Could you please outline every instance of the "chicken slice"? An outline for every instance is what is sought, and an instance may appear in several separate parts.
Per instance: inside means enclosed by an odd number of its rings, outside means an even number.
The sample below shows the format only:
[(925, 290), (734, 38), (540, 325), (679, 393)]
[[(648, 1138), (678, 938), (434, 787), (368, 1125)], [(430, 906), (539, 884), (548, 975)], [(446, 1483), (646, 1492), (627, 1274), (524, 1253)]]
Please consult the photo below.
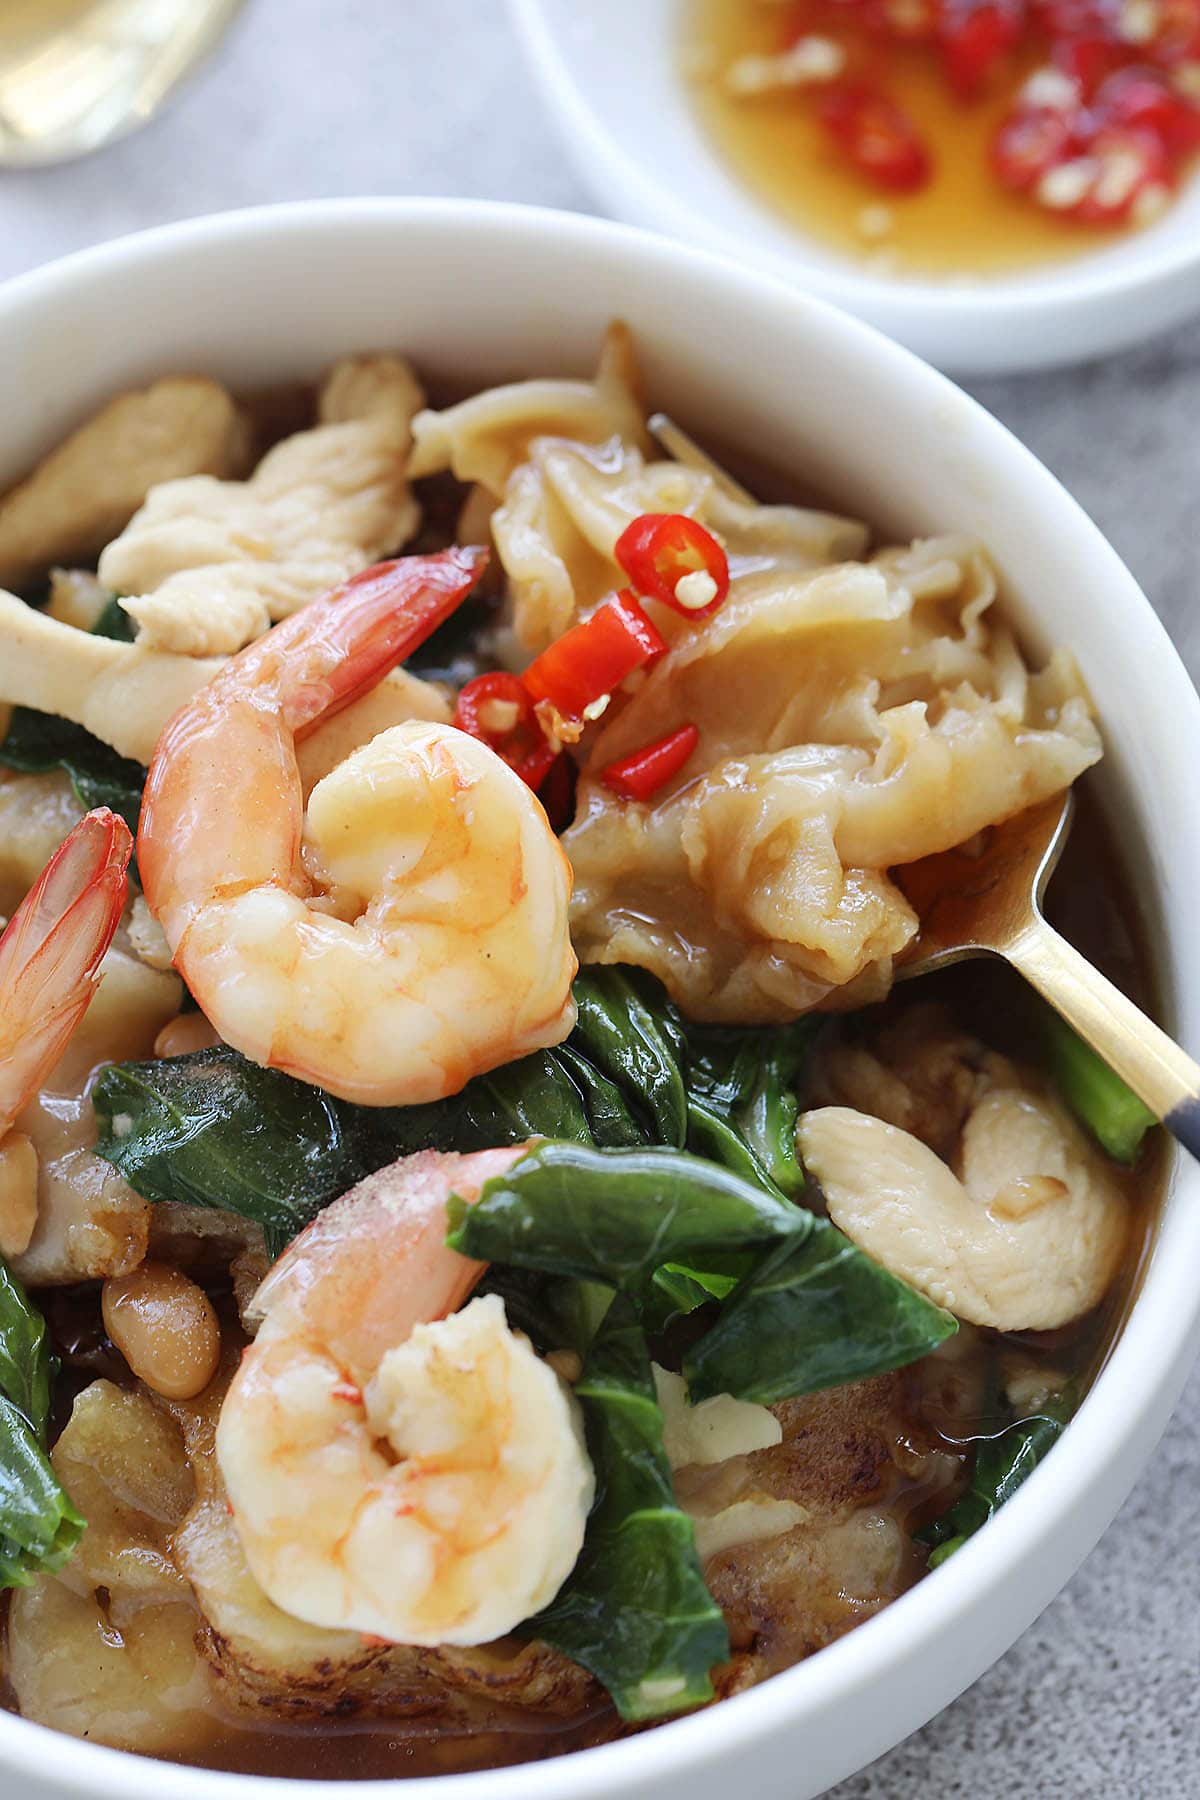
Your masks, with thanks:
[(319, 394), (317, 426), (277, 443), (244, 483), (201, 477), (161, 484), (100, 558), (99, 576), (139, 625), (139, 647), (201, 657), (233, 653), (297, 609), (407, 543), (417, 528), (420, 513), (407, 479), (412, 421), (423, 397), (409, 365), (392, 356), (347, 358), (332, 369)]
[(55, 564), (92, 560), (129, 521), (155, 485), (188, 477), (230, 477), (245, 467), (247, 440), (245, 425), (230, 395), (218, 383), (199, 377), (172, 377), (115, 397), (53, 450), (25, 480), (0, 500), (0, 585), (22, 587)]

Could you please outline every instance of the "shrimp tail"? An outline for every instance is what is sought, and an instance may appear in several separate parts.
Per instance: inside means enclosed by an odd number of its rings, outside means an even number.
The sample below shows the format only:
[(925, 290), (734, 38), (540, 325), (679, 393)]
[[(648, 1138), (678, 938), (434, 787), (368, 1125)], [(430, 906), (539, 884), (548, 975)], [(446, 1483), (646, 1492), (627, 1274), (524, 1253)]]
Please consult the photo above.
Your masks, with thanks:
[(125, 821), (105, 807), (89, 812), (60, 846), (18, 908), (0, 939), (0, 1136), (59, 1059), (90, 1002), (99, 980), (99, 966), (109, 947), (125, 903), (132, 838)]
[(212, 683), (212, 693), (228, 683), (232, 691), (255, 694), (257, 705), (277, 712), (286, 729), (297, 739), (368, 691), (440, 626), (469, 594), (489, 560), (483, 547), (454, 548), (432, 555), (400, 558), (370, 567), (280, 623), (226, 664)]
[[(294, 741), (373, 688), (393, 666), (420, 645), (464, 600), (489, 560), (483, 548), (453, 548), (435, 555), (398, 559), (369, 568), (291, 615), (223, 664), (210, 681), (168, 720), (159, 737), (143, 794), (138, 837), (139, 864), (146, 900), (158, 917), (180, 853), (176, 805), (182, 770), (194, 778), (199, 791), (211, 790), (215, 771), (225, 759), (210, 744), (215, 732), (219, 741), (229, 714), (241, 715), (245, 729), (275, 746), (270, 757), (298, 810), (300, 802), (294, 768)], [(230, 817), (254, 816), (261, 809), (262, 773), (250, 767), (226, 770), (225, 806)], [(299, 811), (286, 825), (289, 863), (298, 843)], [(194, 821), (185, 838), (194, 856), (197, 831)]]
[[(320, 643), (337, 659), (337, 667), (326, 679), (324, 699), (315, 713), (309, 714), (304, 693), (296, 688), (285, 706), (285, 716), (297, 738), (375, 687), (385, 674), (417, 648), (456, 610), (474, 587), (486, 567), (490, 555), (484, 547), (455, 547), (425, 557), (408, 557), (379, 564), (358, 574), (328, 597), (329, 615)], [(286, 633), (276, 647), (286, 653), (290, 645)], [(321, 655), (318, 646), (308, 645), (309, 654)]]

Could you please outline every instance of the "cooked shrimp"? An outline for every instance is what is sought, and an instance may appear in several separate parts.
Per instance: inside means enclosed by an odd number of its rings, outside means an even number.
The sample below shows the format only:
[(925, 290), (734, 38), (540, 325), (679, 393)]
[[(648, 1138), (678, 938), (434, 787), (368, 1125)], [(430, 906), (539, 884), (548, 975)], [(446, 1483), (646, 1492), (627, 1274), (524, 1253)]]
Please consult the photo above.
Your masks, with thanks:
[(231, 660), (164, 728), (151, 768), (142, 811), (138, 856), (147, 899), (187, 983), (221, 1037), (253, 1058), (362, 1104), (409, 1104), (455, 1093), (472, 1076), (564, 1038), (575, 1020), (569, 987), (576, 967), (568, 932), (569, 867), (536, 798), (485, 744), (438, 722), (409, 722), (380, 733), (316, 784), (304, 815), (294, 739), (379, 680), (390, 665), (411, 651), (466, 596), (484, 560), (481, 550), (454, 550), (379, 566), (297, 613)]
[(99, 985), (99, 969), (122, 913), (132, 841), (126, 823), (106, 809), (98, 809), (81, 820), (57, 849), (0, 936), (0, 1255), (17, 1258), (28, 1248), (38, 1223), (39, 1156), (35, 1142), (12, 1124), (59, 1061)]
[(104, 807), (88, 813), (67, 836), (18, 907), (0, 939), (0, 1139), (57, 1062), (88, 1007), (99, 981), (98, 968), (111, 942), (124, 905), (132, 838), (124, 821)]
[(483, 1268), (445, 1247), (446, 1201), (452, 1191), (469, 1202), (526, 1151), (520, 1146), (465, 1155), (422, 1152), (373, 1175), (324, 1212), (268, 1275), (250, 1310), (266, 1316), (229, 1389), (217, 1428), (217, 1456), (250, 1570), (274, 1604), (312, 1625), (357, 1629), (397, 1642), (425, 1645), (482, 1643), (504, 1634), (552, 1599), (579, 1555), (594, 1486), (574, 1399), (552, 1368), (506, 1325), (502, 1300), (491, 1294), (453, 1312), (474, 1286)]

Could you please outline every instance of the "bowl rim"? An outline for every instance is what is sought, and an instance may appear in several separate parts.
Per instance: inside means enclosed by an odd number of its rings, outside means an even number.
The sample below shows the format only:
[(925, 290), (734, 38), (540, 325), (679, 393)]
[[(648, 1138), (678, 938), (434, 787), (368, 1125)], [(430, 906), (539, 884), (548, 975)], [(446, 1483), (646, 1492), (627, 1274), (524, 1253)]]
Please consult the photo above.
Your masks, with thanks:
[[(1176, 1401), (1200, 1335), (1200, 1287), (1189, 1278), (1200, 1252), (1200, 1207), (1188, 1215), (1175, 1202), (1180, 1166), (1177, 1155), (1166, 1183), (1162, 1218), (1135, 1303), (1105, 1366), (1056, 1450), (965, 1550), (842, 1639), (761, 1685), (636, 1737), (500, 1770), (404, 1779), (406, 1800), (559, 1800), (567, 1780), (575, 1800), (609, 1800), (618, 1792), (640, 1793), (661, 1776), (679, 1776), (720, 1754), (741, 1753), (841, 1701), (865, 1695), (905, 1658), (934, 1647), (943, 1630), (1000, 1594), (1021, 1562), (1073, 1512), (1088, 1520), (1087, 1495), (1106, 1476), (1112, 1492), (1128, 1493), (1166, 1419), (1164, 1404), (1130, 1471), (1128, 1452), (1148, 1401)], [(631, 275), (680, 280), (747, 297), (765, 290), (782, 308), (803, 308), (806, 325), (870, 356), (876, 381), (922, 382), (932, 406), (942, 398), (967, 407), (981, 433), (1006, 457), (1012, 484), (1031, 477), (1072, 537), (1104, 565), (1113, 600), (1136, 614), (1164, 704), (1181, 708), (1176, 735), (1200, 744), (1200, 699), (1157, 615), (1112, 546), (1056, 478), (1005, 426), (948, 378), (865, 322), (762, 271), (638, 228), (545, 208), (478, 200), (367, 198), (308, 201), (250, 208), (177, 222), (79, 251), (0, 285), (0, 338), (57, 296), (79, 295), (95, 275), (138, 277), (184, 253), (231, 252), (267, 237), (322, 243), (366, 228), (388, 234), (409, 227), (494, 238), (510, 256), (523, 234), (552, 236), (563, 258), (601, 253), (622, 258)], [(96, 1800), (229, 1800), (233, 1791), (286, 1800), (314, 1800), (312, 1781), (201, 1769), (92, 1744), (0, 1711), (0, 1769)], [(397, 1800), (397, 1782), (389, 1779), (322, 1782), (333, 1800)], [(1170, 1222), (1173, 1238), (1193, 1237), (1194, 1257), (1162, 1256), (1163, 1227)], [(1065, 1569), (1068, 1576), (1099, 1533), (1095, 1527)], [(1177, 1289), (1171, 1307), (1160, 1306), (1163, 1288)], [(1105, 1506), (1103, 1526), (1117, 1509)]]
[[(1018, 308), (1025, 325), (1061, 312), (1064, 307), (1091, 309), (1118, 303), (1134, 304), (1145, 292), (1200, 268), (1200, 242), (1157, 245), (1138, 232), (1104, 253), (1107, 266), (1096, 269), (1096, 258), (1087, 256), (1036, 267), (1036, 280), (1022, 280), (1022, 271), (980, 282), (911, 277), (881, 277), (857, 270), (850, 261), (810, 262), (805, 259), (806, 234), (793, 227), (797, 247), (794, 253), (755, 242), (748, 254), (760, 271), (789, 281), (857, 314), (878, 307), (911, 309), (931, 325), (969, 320), (985, 323), (1004, 321)], [(551, 22), (548, 0), (508, 0), (509, 12), (545, 100), (584, 177), (596, 185), (599, 169), (608, 171), (658, 229), (734, 257), (747, 256), (746, 243), (670, 190), (613, 134), (589, 93), (576, 79)], [(746, 208), (764, 212), (746, 192)], [(1200, 172), (1193, 171), (1192, 180), (1200, 185)], [(612, 192), (613, 180), (604, 181), (605, 190)]]

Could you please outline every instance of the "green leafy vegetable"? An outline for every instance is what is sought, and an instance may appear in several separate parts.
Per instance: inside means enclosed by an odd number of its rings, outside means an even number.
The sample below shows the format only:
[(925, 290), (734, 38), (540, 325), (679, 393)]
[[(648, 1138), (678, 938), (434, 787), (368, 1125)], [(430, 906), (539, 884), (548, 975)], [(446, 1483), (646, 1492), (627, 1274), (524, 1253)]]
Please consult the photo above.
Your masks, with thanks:
[(698, 1400), (723, 1392), (765, 1404), (892, 1370), (925, 1355), (958, 1329), (954, 1318), (876, 1264), (831, 1224), (712, 1162), (666, 1148), (602, 1152), (575, 1145), (547, 1143), (537, 1147), (489, 1184), (474, 1207), (453, 1196), (448, 1208), (450, 1246), (479, 1260), (606, 1284), (633, 1296), (645, 1324), (656, 1327), (713, 1299), (724, 1301), (718, 1318), (691, 1348), (683, 1364), (691, 1395)]
[(806, 1228), (763, 1256), (732, 1292), (715, 1323), (691, 1348), (683, 1362), (690, 1395), (696, 1401), (721, 1393), (768, 1405), (785, 1398), (853, 1382), (904, 1366), (927, 1354), (957, 1330), (957, 1321), (868, 1257), (828, 1221), (800, 1211)]
[(693, 1100), (693, 1118), (700, 1110), (694, 1103), (698, 1098), (710, 1120), (715, 1118), (738, 1135), (764, 1175), (782, 1191), (792, 1197), (802, 1193), (806, 1179), (796, 1153), (795, 1132), (798, 1110), (796, 1087), (820, 1022), (810, 1017), (783, 1027), (753, 1031), (698, 1027), (688, 1035), (688, 1084)]
[(568, 1278), (560, 1279), (503, 1265), (491, 1265), (484, 1275), (475, 1293), (496, 1293), (503, 1299), (509, 1324), (527, 1335), (539, 1353), (567, 1349), (585, 1352), (613, 1301), (614, 1291), (607, 1286)]
[(656, 1013), (645, 1000), (624, 968), (600, 968), (587, 971), (575, 982), (574, 991), (579, 1017), (572, 1041), (586, 1058), (649, 1115), (650, 1142), (682, 1148), (687, 1132), (687, 1098), (678, 1058), (664, 1029), (665, 1005)]
[[(697, 1039), (694, 1078), (709, 1100), (691, 1089), (689, 1040), (683, 1022), (656, 985), (616, 968), (582, 974), (575, 984), (581, 1022), (569, 1041), (476, 1078), (451, 1099), (401, 1109), (348, 1106), (276, 1071), (267, 1071), (223, 1047), (165, 1061), (120, 1064), (104, 1072), (93, 1096), (101, 1128), (98, 1150), (149, 1200), (170, 1198), (232, 1209), (260, 1222), (277, 1249), (323, 1205), (365, 1174), (405, 1154), (428, 1148), (466, 1152), (540, 1137), (613, 1150), (660, 1143), (660, 1131), (778, 1198), (801, 1178), (792, 1151), (790, 1169), (782, 1148), (796, 1101), (779, 1083), (796, 1076), (812, 1027), (789, 1027), (739, 1033), (705, 1029)], [(727, 1103), (735, 1115), (732, 1121), (714, 1109)]]
[(50, 1404), (51, 1387), (56, 1368), (47, 1346), (45, 1322), (5, 1263), (0, 1258), (0, 1390), (22, 1413), (40, 1441), (45, 1440)]
[(591, 1142), (590, 1120), (581, 1090), (555, 1051), (542, 1051), (473, 1079), (459, 1094), (442, 1101), (403, 1108), (357, 1108), (343, 1105), (339, 1109), (349, 1135), (355, 1138), (372, 1166), (426, 1148), (466, 1152), (520, 1142), (535, 1136), (559, 1137), (578, 1142)]
[(85, 1526), (60, 1484), (45, 1451), (51, 1384), (57, 1367), (48, 1350), (44, 1322), (4, 1263), (0, 1260), (0, 1588), (28, 1584), (37, 1573), (61, 1568), (80, 1538)]
[(918, 1535), (933, 1548), (928, 1567), (937, 1567), (989, 1521), (1025, 1480), (1052, 1447), (1077, 1408), (1078, 1394), (1070, 1385), (1049, 1400), (1037, 1414), (1014, 1421), (993, 1436), (981, 1440), (976, 1448), (970, 1487), (946, 1513)]
[(274, 1255), (325, 1206), (369, 1172), (405, 1154), (436, 1145), (466, 1150), (515, 1141), (545, 1130), (587, 1132), (581, 1096), (567, 1076), (539, 1059), (536, 1072), (502, 1069), (453, 1102), (405, 1109), (354, 1108), (277, 1070), (264, 1069), (225, 1045), (174, 1058), (111, 1065), (102, 1072), (91, 1095), (100, 1129), (96, 1148), (147, 1201), (172, 1200), (230, 1210), (261, 1225)]
[(105, 805), (121, 816), (136, 835), (143, 786), (148, 772), (142, 765), (123, 757), (81, 727), (56, 716), (17, 706), (13, 710), (9, 730), (0, 745), (0, 764), (22, 773), (43, 773), (61, 767), (69, 776), (79, 802), (87, 809)]
[(469, 1257), (605, 1283), (644, 1296), (658, 1268), (669, 1261), (704, 1267), (703, 1256), (771, 1245), (805, 1231), (811, 1216), (714, 1164), (683, 1152), (660, 1148), (602, 1152), (573, 1144), (545, 1143), (484, 1186), (480, 1200), (470, 1208), (456, 1196), (449, 1203), (450, 1245)]
[(589, 1119), (580, 1090), (553, 1053), (542, 1052), (479, 1078), (452, 1100), (406, 1108), (356, 1108), (276, 1070), (264, 1069), (225, 1045), (174, 1058), (110, 1065), (99, 1077), (92, 1096), (99, 1125), (97, 1149), (148, 1201), (175, 1200), (234, 1211), (262, 1225), (274, 1255), (323, 1207), (366, 1174), (406, 1154), (433, 1147), (469, 1151), (548, 1135), (591, 1142)]
[(0, 1588), (28, 1585), (39, 1572), (59, 1570), (68, 1559), (84, 1531), (84, 1521), (71, 1504), (25, 1414), (8, 1398), (0, 1395)]
[(665, 1297), (670, 1306), (662, 1324), (668, 1323), (672, 1317), (688, 1314), (711, 1300), (723, 1300), (737, 1287), (739, 1274), (692, 1270), (679, 1263), (668, 1262), (656, 1269), (653, 1278), (654, 1285)]
[[(479, 1259), (622, 1288), (637, 1295), (652, 1328), (711, 1300), (724, 1301), (721, 1317), (693, 1351), (697, 1392), (730, 1391), (751, 1398), (775, 1398), (848, 1381), (916, 1359), (949, 1334), (950, 1318), (894, 1279), (830, 1227), (785, 1200), (742, 1140), (697, 1101), (688, 1108), (696, 1143), (695, 1117), (711, 1118), (721, 1162), (659, 1147), (606, 1152), (591, 1148), (592, 1127), (602, 1118), (613, 1132), (628, 1118), (603, 1075), (584, 1094), (559, 1057), (547, 1051), (480, 1078), (451, 1101), (403, 1109), (356, 1108), (219, 1046), (180, 1058), (113, 1066), (103, 1071), (92, 1094), (101, 1131), (96, 1149), (145, 1197), (227, 1208), (261, 1224), (274, 1255), (325, 1205), (368, 1173), (401, 1155), (432, 1146), (467, 1151), (542, 1135), (554, 1139), (526, 1157), (474, 1208), (454, 1214), (454, 1246)], [(753, 1255), (798, 1238), (805, 1242), (763, 1261)]]
[(712, 1698), (711, 1669), (730, 1655), (725, 1619), (704, 1583), (696, 1553), (692, 1521), (676, 1504), (645, 1338), (628, 1299), (619, 1295), (612, 1303), (589, 1350), (575, 1393), (583, 1408), (597, 1488), (583, 1549), (573, 1572), (552, 1603), (522, 1628), (579, 1662), (606, 1686), (624, 1720), (641, 1721), (700, 1705)]
[[(85, 729), (62, 718), (23, 707), (15, 707), (8, 730), (0, 746), (0, 764), (22, 773), (44, 773), (61, 767), (68, 775), (79, 801), (87, 810), (105, 805), (122, 817), (136, 836), (142, 791), (148, 771), (139, 763), (123, 757)], [(108, 602), (93, 628), (93, 634), (128, 641), (132, 638), (132, 622), (113, 599)]]
[(1159, 1121), (1140, 1099), (1057, 1012), (1045, 1005), (1039, 1008), (1039, 1021), (1049, 1072), (1067, 1104), (1112, 1158), (1130, 1165), (1136, 1157), (1146, 1133)]
[(928, 1353), (957, 1329), (955, 1319), (876, 1264), (832, 1225), (712, 1162), (666, 1148), (606, 1153), (570, 1144), (539, 1145), (486, 1187), (474, 1207), (453, 1197), (448, 1208), (451, 1247), (480, 1260), (607, 1284), (634, 1296), (647, 1322), (657, 1326), (714, 1298), (724, 1301), (719, 1317), (689, 1352), (683, 1368), (695, 1400), (723, 1392), (763, 1403), (850, 1382), (903, 1366)]
[(91, 629), (93, 635), (124, 642), (133, 642), (136, 635), (135, 622), (129, 613), (124, 610), (117, 596), (110, 596), (103, 607)]
[(112, 1065), (102, 1072), (92, 1096), (101, 1133), (96, 1148), (144, 1198), (227, 1208), (262, 1225), (271, 1254), (275, 1254), (326, 1205), (365, 1173), (346, 1134), (339, 1105), (320, 1090), (254, 1064), (222, 1045), (176, 1059)]
[(773, 1194), (783, 1197), (781, 1188), (766, 1173), (762, 1165), (742, 1136), (728, 1120), (703, 1101), (689, 1097), (687, 1147), (694, 1152), (722, 1165), (745, 1180)]
[[(552, 1053), (555, 1061), (574, 1080), (584, 1105), (590, 1140), (601, 1146), (615, 1148), (636, 1146), (644, 1141), (644, 1133), (619, 1087), (604, 1075), (569, 1043), (560, 1046)], [(558, 1132), (558, 1136), (576, 1138), (575, 1132)], [(589, 1136), (580, 1133), (575, 1141), (588, 1142)]]
[(631, 1301), (606, 1286), (493, 1263), (479, 1290), (500, 1293), (512, 1328), (525, 1331), (540, 1351), (572, 1347), (585, 1357), (584, 1371), (574, 1390), (582, 1409), (597, 1488), (581, 1555), (570, 1577), (548, 1608), (520, 1628), (522, 1635), (540, 1637), (589, 1669), (610, 1691), (624, 1718), (636, 1721), (675, 1712), (711, 1699), (710, 1669), (729, 1655), (727, 1628), (699, 1573), (690, 1518), (676, 1506), (645, 1338)]

